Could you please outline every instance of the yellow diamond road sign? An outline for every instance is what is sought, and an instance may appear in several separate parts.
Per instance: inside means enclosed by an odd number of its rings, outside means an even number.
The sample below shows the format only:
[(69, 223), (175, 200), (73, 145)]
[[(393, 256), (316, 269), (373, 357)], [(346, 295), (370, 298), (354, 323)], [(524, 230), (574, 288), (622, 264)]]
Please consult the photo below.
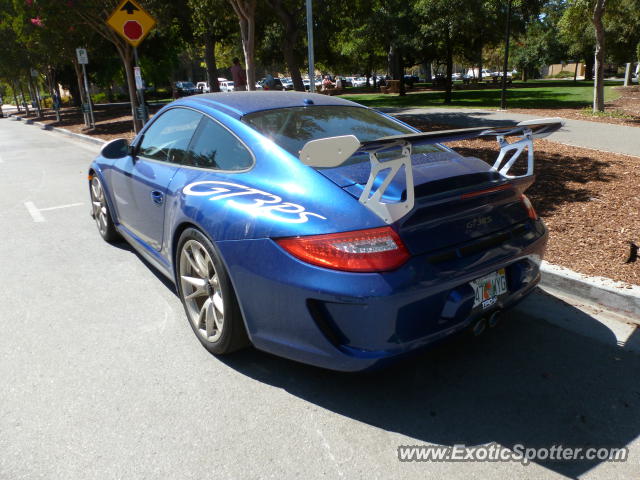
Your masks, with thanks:
[(123, 0), (107, 20), (107, 24), (134, 47), (138, 46), (155, 25), (155, 19), (142, 9), (142, 7), (133, 0)]

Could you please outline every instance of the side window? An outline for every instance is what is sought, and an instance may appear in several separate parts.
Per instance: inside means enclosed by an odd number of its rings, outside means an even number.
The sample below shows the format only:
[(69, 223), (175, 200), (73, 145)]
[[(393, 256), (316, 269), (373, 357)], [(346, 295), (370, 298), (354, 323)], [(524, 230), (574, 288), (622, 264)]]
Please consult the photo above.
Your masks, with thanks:
[(190, 146), (190, 155), (186, 156), (184, 164), (197, 167), (231, 171), (236, 170), (243, 170), (250, 167), (253, 162), (252, 156), (245, 146), (233, 135), (226, 129), (211, 119), (203, 117)]
[(189, 143), (198, 124), (203, 115), (190, 109), (178, 108), (174, 108), (165, 112), (156, 120), (153, 123), (145, 133), (139, 149), (139, 155), (147, 158), (174, 163), (183, 163)]

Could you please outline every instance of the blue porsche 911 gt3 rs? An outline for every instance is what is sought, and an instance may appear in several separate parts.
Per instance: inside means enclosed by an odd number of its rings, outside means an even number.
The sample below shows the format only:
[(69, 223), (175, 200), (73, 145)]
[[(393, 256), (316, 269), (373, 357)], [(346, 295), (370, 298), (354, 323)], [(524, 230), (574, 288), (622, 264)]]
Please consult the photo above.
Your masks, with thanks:
[[(479, 332), (496, 322), (498, 313), (530, 293), (539, 280), (539, 267), (547, 240), (547, 231), (523, 192), (533, 181), (533, 140), (561, 127), (561, 120), (549, 119), (502, 127), (482, 127), (423, 133), (393, 118), (345, 100), (317, 94), (290, 92), (236, 92), (199, 95), (178, 100), (161, 109), (131, 143), (117, 139), (105, 145), (88, 170), (93, 216), (104, 239), (111, 242), (121, 236), (175, 284), (191, 326), (200, 342), (214, 354), (225, 354), (252, 343), (256, 348), (299, 361), (336, 370), (353, 371), (375, 367), (464, 329)], [(450, 140), (495, 136), (501, 149), (494, 165), (472, 157), (464, 157), (442, 145)]]

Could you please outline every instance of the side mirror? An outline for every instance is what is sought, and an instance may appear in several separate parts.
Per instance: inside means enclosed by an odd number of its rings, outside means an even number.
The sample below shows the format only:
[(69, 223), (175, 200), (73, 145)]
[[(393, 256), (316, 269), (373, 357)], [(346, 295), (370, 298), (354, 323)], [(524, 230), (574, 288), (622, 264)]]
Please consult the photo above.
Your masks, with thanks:
[(101, 155), (106, 158), (111, 159), (115, 159), (122, 158), (130, 154), (130, 147), (129, 143), (127, 139), (122, 138), (113, 140), (104, 145), (101, 151)]

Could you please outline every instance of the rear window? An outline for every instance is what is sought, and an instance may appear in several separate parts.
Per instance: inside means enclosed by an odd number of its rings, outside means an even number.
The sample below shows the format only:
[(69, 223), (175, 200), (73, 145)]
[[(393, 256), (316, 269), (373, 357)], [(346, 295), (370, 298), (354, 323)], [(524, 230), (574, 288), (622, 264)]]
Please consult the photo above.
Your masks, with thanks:
[[(244, 116), (242, 120), (278, 145), (297, 157), (304, 144), (311, 140), (344, 135), (354, 135), (362, 142), (388, 136), (415, 133), (415, 131), (395, 121), (368, 109), (358, 107), (338, 106), (311, 106), (309, 107), (293, 107), (256, 112)], [(434, 145), (428, 145), (415, 148), (413, 153), (425, 153), (442, 150)]]

